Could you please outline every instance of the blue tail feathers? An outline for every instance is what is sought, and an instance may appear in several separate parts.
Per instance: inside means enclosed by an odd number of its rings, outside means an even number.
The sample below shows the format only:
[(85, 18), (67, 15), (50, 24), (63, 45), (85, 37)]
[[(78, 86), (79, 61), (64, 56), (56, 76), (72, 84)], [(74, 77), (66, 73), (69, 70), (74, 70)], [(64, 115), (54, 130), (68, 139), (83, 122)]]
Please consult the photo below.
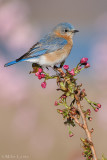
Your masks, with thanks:
[(5, 64), (4, 67), (7, 67), (17, 63), (16, 60), (15, 61), (11, 61), (11, 62)]
[(29, 57), (31, 58), (21, 59), (22, 60), (17, 59), (8, 63), (7, 63), (3, 66), (6, 67), (10, 66), (19, 62), (26, 61), (28, 59), (32, 58), (34, 57)]

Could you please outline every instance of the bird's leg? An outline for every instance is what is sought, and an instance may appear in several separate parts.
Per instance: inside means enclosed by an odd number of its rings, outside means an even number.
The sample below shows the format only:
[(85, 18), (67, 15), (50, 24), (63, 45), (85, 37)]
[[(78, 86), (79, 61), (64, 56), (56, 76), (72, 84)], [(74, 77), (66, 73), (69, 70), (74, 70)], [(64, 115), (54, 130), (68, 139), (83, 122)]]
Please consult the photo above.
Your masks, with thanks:
[(48, 69), (50, 68), (46, 67), (47, 70), (50, 70)]
[(59, 68), (57, 66), (53, 66), (52, 68), (56, 73), (57, 74), (52, 76), (52, 77), (59, 76), (60, 76), (60, 75), (57, 70)]
[(65, 62), (64, 60), (60, 65), (60, 68), (62, 68)]
[[(56, 76), (61, 78), (63, 74), (64, 73), (60, 67), (54, 66), (53, 69), (56, 73)], [(55, 75), (54, 75), (51, 77), (55, 77)]]
[(53, 69), (56, 73), (57, 74), (59, 75), (58, 70), (57, 71), (58, 67), (56, 66), (54, 66)]
[[(57, 74), (60, 78), (65, 76), (65, 74), (63, 70), (62, 69), (62, 68), (56, 66), (55, 65), (53, 69), (55, 69), (53, 70), (57, 72)], [(64, 63), (65, 62), (62, 62), (62, 67)]]
[(58, 76), (59, 74), (61, 78), (62, 75), (65, 76), (65, 74), (62, 69), (63, 66), (65, 62), (64, 60), (60, 65), (60, 67), (54, 66), (54, 70), (60, 72), (60, 75), (58, 72)]
[(59, 67), (55, 66), (52, 68), (56, 71), (58, 68)]

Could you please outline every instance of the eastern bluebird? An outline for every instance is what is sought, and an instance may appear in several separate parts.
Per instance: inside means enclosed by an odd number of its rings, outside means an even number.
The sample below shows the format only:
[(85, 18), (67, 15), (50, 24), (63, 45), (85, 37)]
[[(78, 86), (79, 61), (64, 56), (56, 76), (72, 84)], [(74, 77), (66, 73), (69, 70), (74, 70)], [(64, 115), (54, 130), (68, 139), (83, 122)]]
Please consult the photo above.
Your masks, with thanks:
[(27, 61), (35, 63), (43, 67), (53, 67), (58, 64), (60, 64), (65, 61), (65, 60), (68, 56), (69, 55), (73, 45), (73, 40), (72, 40), (74, 33), (78, 32), (78, 30), (75, 30), (73, 26), (71, 24), (67, 23), (61, 23), (57, 25), (51, 32), (46, 35), (38, 42), (31, 47), (28, 52), (27, 52), (19, 58), (14, 61), (8, 63), (4, 65), (5, 67), (18, 63), (18, 62)]

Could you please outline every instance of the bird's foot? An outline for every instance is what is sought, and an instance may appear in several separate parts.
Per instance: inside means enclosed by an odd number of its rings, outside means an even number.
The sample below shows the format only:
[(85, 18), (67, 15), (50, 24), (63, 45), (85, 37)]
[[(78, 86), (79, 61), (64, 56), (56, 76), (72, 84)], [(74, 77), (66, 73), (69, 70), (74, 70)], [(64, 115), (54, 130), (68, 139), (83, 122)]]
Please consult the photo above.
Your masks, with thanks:
[(62, 68), (55, 66), (53, 68), (56, 73), (56, 75), (60, 77), (60, 78), (65, 76), (65, 74), (62, 69)]

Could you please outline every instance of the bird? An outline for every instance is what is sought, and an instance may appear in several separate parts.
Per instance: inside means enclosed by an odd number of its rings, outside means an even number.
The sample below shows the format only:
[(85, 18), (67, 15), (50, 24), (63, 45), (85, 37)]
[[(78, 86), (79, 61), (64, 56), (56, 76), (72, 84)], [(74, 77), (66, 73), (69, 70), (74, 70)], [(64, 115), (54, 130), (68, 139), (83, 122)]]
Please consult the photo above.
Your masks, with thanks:
[(31, 62), (38, 65), (42, 67), (54, 67), (59, 64), (61, 64), (60, 65), (64, 63), (66, 59), (69, 55), (71, 51), (73, 44), (73, 37), (76, 32), (80, 32), (79, 31), (75, 29), (73, 25), (69, 23), (61, 23), (56, 26), (48, 33), (38, 42), (31, 47), (26, 53), (17, 59), (8, 63), (5, 64), (4, 67), (7, 67), (17, 63), (27, 61), (27, 62)]

